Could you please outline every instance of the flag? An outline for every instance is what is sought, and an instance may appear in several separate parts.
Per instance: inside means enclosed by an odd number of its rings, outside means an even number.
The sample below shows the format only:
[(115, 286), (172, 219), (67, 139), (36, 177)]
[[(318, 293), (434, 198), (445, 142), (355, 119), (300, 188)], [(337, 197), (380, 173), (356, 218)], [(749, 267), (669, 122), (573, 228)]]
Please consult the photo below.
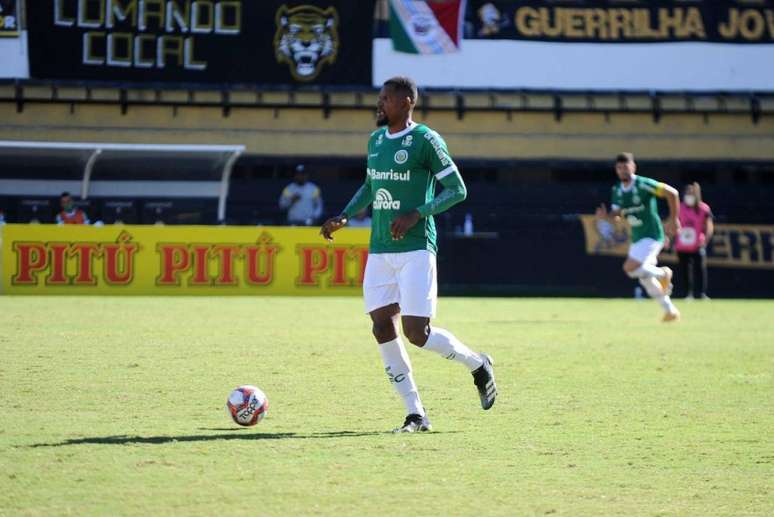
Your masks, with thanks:
[(462, 26), (467, 0), (389, 0), (389, 25), (393, 48), (397, 51), (418, 54), (443, 54), (459, 51), (462, 34)]

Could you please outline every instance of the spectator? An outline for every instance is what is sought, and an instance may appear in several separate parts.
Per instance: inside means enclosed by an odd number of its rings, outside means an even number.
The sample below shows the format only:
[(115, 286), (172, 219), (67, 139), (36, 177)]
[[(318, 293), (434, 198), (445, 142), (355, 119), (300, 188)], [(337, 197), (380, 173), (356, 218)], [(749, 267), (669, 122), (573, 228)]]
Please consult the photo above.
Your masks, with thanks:
[(371, 219), (368, 215), (367, 209), (363, 209), (356, 213), (348, 222), (348, 226), (353, 227), (371, 227)]
[(675, 246), (679, 261), (679, 282), (682, 292), (686, 295), (686, 299), (709, 299), (707, 292), (706, 246), (711, 240), (714, 232), (713, 215), (709, 206), (702, 201), (701, 190), (699, 184), (695, 182), (687, 185), (684, 189), (679, 218), (681, 227), (676, 239)]
[(5, 217), (5, 213), (3, 209), (1, 207), (0, 209), (0, 226), (5, 225), (6, 223)]
[(66, 224), (90, 224), (87, 214), (81, 209), (75, 206), (72, 198), (69, 192), (63, 192), (60, 197), (60, 204), (61, 210), (57, 216), (56, 219), (57, 224), (61, 225)]
[(287, 222), (291, 225), (303, 225), (308, 226), (316, 224), (322, 213), (323, 205), (320, 189), (313, 183), (309, 181), (304, 165), (300, 164), (295, 167), (294, 181), (285, 187), (280, 197), (279, 202), (280, 209), (287, 211)]

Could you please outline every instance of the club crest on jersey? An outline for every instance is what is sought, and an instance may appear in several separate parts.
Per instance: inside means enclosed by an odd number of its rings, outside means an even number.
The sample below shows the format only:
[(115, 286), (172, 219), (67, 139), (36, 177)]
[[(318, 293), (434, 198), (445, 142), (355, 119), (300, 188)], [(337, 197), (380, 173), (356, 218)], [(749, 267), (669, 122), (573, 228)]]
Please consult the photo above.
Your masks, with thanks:
[(640, 204), (641, 200), (639, 196), (638, 196), (636, 192), (633, 196), (632, 201), (635, 204)]
[(394, 161), (398, 164), (404, 164), (408, 159), (408, 153), (406, 150), (402, 149), (396, 152), (394, 156)]
[(378, 210), (399, 210), (401, 204), (399, 200), (394, 200), (390, 192), (383, 188), (381, 188), (376, 191), (373, 203), (373, 209)]
[(413, 135), (406, 135), (408, 136), (404, 137), (401, 143), (402, 146), (407, 147), (411, 146), (413, 142)]

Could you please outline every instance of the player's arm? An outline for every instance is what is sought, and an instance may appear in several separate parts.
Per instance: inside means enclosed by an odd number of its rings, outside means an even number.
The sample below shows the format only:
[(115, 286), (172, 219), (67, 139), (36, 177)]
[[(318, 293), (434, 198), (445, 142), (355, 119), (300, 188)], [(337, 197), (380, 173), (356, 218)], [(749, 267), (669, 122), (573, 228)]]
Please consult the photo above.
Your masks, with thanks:
[[(439, 180), (443, 189), (433, 200), (405, 214), (402, 214), (394, 220), (391, 226), (391, 232), (394, 239), (401, 239), (409, 229), (415, 225), (420, 219), (443, 212), (462, 201), (467, 197), (467, 191), (464, 182), (455, 165), (452, 164), (453, 170)], [(440, 174), (435, 175), (438, 178)]]
[(461, 176), (455, 165), (452, 165), (453, 169), (447, 174), (443, 176), (443, 171), (435, 176), (439, 179), (439, 183), (443, 186), (443, 190), (432, 200), (416, 209), (420, 216), (423, 218), (443, 212), (466, 199), (467, 195), (467, 189)]
[(366, 179), (364, 183), (356, 192), (344, 209), (340, 215), (328, 219), (321, 227), (320, 234), (327, 240), (332, 241), (332, 234), (344, 226), (352, 216), (371, 204), (372, 198), (370, 176), (366, 175)]
[(666, 199), (669, 207), (669, 216), (665, 224), (665, 230), (668, 235), (672, 237), (676, 235), (680, 228), (679, 217), (680, 206), (679, 193), (675, 188), (665, 183), (658, 182), (655, 186), (655, 195), (660, 198)]
[(456, 165), (450, 155), (445, 142), (436, 132), (430, 132), (424, 138), (424, 156), (430, 172), (442, 186), (443, 190), (432, 200), (409, 212), (400, 215), (392, 222), (391, 231), (393, 239), (402, 239), (405, 233), (422, 219), (447, 210), (467, 197), (467, 191), (463, 180)]
[(613, 187), (611, 193), (611, 200), (610, 209), (608, 210), (607, 206), (603, 203), (598, 206), (595, 212), (596, 219), (604, 219), (614, 223), (621, 217), (620, 196), (616, 187)]
[(621, 211), (620, 206), (615, 204), (611, 204), (609, 211), (605, 203), (601, 203), (597, 208), (595, 212), (596, 218), (601, 219), (605, 219), (614, 222), (621, 217)]

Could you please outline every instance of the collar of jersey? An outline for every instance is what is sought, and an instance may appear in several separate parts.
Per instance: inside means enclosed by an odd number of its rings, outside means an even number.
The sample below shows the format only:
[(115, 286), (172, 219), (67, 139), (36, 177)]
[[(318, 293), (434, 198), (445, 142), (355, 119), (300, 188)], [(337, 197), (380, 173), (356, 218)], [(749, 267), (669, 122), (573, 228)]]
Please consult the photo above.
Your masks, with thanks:
[(404, 136), (413, 130), (418, 124), (413, 121), (409, 121), (409, 125), (404, 129), (394, 134), (389, 133), (389, 128), (385, 128), (385, 134), (386, 138), (391, 139), (396, 139)]
[(632, 180), (629, 186), (625, 187), (621, 181), (621, 189), (623, 192), (627, 192), (631, 191), (634, 187), (636, 180), (637, 176), (636, 175), (632, 175)]

